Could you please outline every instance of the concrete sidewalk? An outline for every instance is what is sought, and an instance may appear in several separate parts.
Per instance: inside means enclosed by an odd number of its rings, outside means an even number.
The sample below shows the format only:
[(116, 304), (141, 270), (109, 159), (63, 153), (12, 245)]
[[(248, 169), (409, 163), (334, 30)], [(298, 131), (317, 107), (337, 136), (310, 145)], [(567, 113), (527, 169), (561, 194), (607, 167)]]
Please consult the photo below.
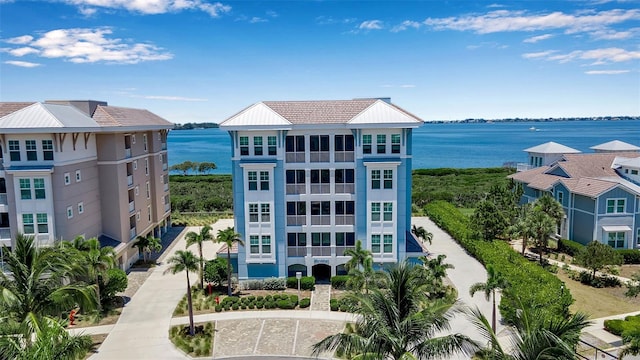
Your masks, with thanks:
[[(154, 268), (152, 273), (124, 308), (122, 314), (97, 352), (91, 359), (185, 359), (184, 355), (175, 348), (168, 338), (168, 331), (174, 308), (179, 301), (186, 293), (186, 276), (184, 272), (175, 275), (163, 273), (169, 267), (166, 261), (178, 250), (184, 250), (186, 243), (184, 237), (188, 231), (199, 231), (198, 227), (184, 229), (172, 247), (164, 255), (159, 265)], [(215, 252), (221, 245), (207, 242), (203, 248), (205, 258), (210, 259), (215, 257)], [(225, 219), (217, 222), (212, 226), (214, 235), (218, 230), (233, 226), (233, 220)], [(198, 278), (195, 273), (189, 275), (193, 285)], [(197, 254), (197, 249), (194, 245), (190, 250)], [(85, 328), (85, 333), (89, 333), (89, 328)]]

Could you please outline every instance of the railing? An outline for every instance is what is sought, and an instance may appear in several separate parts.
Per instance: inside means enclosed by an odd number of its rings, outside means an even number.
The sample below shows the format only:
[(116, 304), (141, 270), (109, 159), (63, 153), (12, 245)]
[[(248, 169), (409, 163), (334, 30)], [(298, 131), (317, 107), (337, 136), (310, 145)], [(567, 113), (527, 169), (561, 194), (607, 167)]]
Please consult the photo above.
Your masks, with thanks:
[(344, 256), (345, 251), (349, 249), (353, 249), (356, 247), (352, 246), (335, 246), (335, 255), (338, 256)]
[(286, 194), (290, 195), (291, 194), (304, 194), (306, 191), (306, 185), (304, 184), (287, 184), (286, 187)]
[(312, 256), (331, 256), (331, 247), (312, 247)]
[(166, 171), (168, 168), (168, 163), (163, 163), (162, 168), (163, 171)]
[(310, 155), (310, 162), (329, 162), (330, 160), (330, 153), (328, 152), (311, 152)]
[(129, 158), (133, 155), (132, 154), (131, 148), (125, 148), (125, 158)]
[(352, 151), (336, 151), (334, 154), (334, 161), (337, 162), (353, 162), (355, 157), (354, 156), (354, 152)]
[(50, 246), (54, 245), (54, 239), (48, 234), (36, 234), (35, 237), (36, 244), (39, 246)]
[(10, 228), (0, 228), (0, 239), (11, 239), (11, 233)]
[(303, 152), (288, 152), (290, 153), (286, 153), (285, 159), (287, 163), (298, 163), (305, 162), (305, 153)]
[(343, 194), (343, 193), (350, 194), (354, 194), (355, 192), (355, 187), (353, 183), (336, 183), (335, 186), (335, 193), (338, 194), (338, 193)]
[(288, 247), (288, 256), (291, 257), (302, 257), (306, 256), (307, 252), (307, 248), (305, 247), (295, 247), (292, 246)]
[(133, 175), (128, 175), (127, 178), (127, 182), (128, 186), (132, 186), (133, 184)]
[(311, 225), (331, 225), (331, 216), (329, 215), (311, 215)]
[(0, 205), (8, 205), (7, 193), (0, 193)]
[(617, 356), (611, 353), (597, 347), (582, 340), (579, 340), (580, 346), (585, 346), (592, 349), (588, 351), (594, 351), (595, 349), (595, 354), (587, 356), (578, 352), (575, 354), (582, 359), (588, 360), (589, 359), (602, 359), (617, 360), (618, 358)]
[(355, 219), (354, 215), (336, 215), (335, 218), (335, 225), (354, 225), (355, 221), (353, 220)]
[(290, 226), (297, 226), (306, 225), (306, 215), (288, 215), (287, 218), (287, 225)]
[(136, 228), (134, 227), (132, 228), (130, 228), (130, 233), (129, 231), (130, 236), (130, 240), (135, 238), (136, 236)]
[(168, 183), (164, 183), (164, 191), (168, 191), (169, 189), (169, 185)]
[(517, 172), (520, 172), (529, 170), (535, 168), (533, 167), (535, 166), (524, 163), (518, 163), (516, 167)]
[(130, 201), (129, 204), (129, 211), (130, 213), (134, 212), (135, 208), (135, 204), (134, 201)]
[(162, 142), (161, 144), (161, 148), (162, 150), (166, 150), (167, 148), (167, 144), (166, 142)]
[(313, 194), (329, 194), (330, 192), (330, 184), (311, 184), (310, 193)]
[(169, 212), (171, 210), (171, 206), (170, 203), (166, 203), (168, 204), (165, 204), (164, 209), (165, 209), (165, 213)]

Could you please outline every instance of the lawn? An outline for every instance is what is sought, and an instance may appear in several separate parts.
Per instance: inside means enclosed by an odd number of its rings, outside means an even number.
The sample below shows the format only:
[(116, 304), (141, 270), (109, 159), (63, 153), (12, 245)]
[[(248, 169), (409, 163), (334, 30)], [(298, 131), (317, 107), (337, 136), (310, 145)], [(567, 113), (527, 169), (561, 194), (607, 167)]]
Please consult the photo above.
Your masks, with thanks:
[(621, 314), (637, 311), (640, 307), (640, 298), (628, 298), (624, 296), (627, 287), (607, 288), (595, 288), (584, 285), (577, 281), (570, 279), (561, 268), (557, 274), (558, 278), (563, 281), (575, 300), (575, 302), (569, 307), (572, 312), (582, 311), (586, 313), (592, 318), (598, 318), (612, 315)]

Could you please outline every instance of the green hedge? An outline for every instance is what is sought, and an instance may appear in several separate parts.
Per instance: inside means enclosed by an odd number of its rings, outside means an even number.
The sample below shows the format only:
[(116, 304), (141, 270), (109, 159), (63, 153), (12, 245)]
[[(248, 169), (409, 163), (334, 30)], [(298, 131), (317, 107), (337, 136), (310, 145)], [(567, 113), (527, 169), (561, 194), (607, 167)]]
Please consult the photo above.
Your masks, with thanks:
[(558, 251), (573, 256), (577, 255), (580, 250), (585, 247), (583, 244), (573, 241), (566, 239), (561, 239), (558, 243)]
[(606, 330), (613, 334), (618, 336), (622, 336), (624, 332), (636, 331), (640, 331), (640, 314), (635, 316), (628, 316), (623, 320), (619, 319), (605, 320), (604, 323), (605, 330)]
[[(315, 286), (315, 277), (311, 276), (305, 276), (301, 278), (300, 282), (300, 286), (301, 290), (314, 290)], [(296, 277), (288, 277), (286, 283), (287, 288), (297, 289), (298, 283), (298, 281)]]
[(624, 260), (624, 264), (640, 264), (640, 250), (636, 249), (621, 249), (616, 251), (622, 255)]
[(500, 308), (502, 316), (508, 321), (514, 319), (515, 309), (519, 308), (516, 298), (520, 299), (522, 306), (531, 307), (543, 306), (552, 313), (561, 316), (566, 316), (569, 312), (569, 305), (574, 301), (569, 291), (562, 291), (563, 283), (558, 278), (535, 263), (528, 261), (503, 241), (488, 242), (479, 240), (473, 240), (470, 228), (469, 219), (450, 203), (439, 201), (425, 205), (425, 212), (437, 225), (449, 233), (469, 253), (486, 266), (491, 265), (506, 278), (510, 285), (510, 291), (503, 294)]
[(337, 289), (346, 289), (346, 285), (348, 280), (349, 280), (349, 275), (338, 275), (331, 277), (331, 284), (332, 288)]

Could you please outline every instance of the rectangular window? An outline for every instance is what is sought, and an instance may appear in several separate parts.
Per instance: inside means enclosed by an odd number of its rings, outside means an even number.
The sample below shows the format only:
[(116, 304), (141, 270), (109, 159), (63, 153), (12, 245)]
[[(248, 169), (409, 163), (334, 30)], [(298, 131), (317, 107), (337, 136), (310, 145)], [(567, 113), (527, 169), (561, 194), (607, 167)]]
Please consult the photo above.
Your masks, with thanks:
[(339, 232), (335, 234), (336, 236), (336, 246), (354, 246), (355, 244), (355, 233), (351, 232), (341, 233), (343, 232)]
[(351, 184), (355, 183), (354, 182), (354, 169), (336, 169), (335, 172), (335, 182), (338, 184), (346, 183)]
[(259, 254), (260, 250), (260, 243), (259, 236), (255, 235), (250, 235), (250, 253), (253, 254)]
[(372, 135), (362, 135), (362, 139), (363, 153), (366, 154), (371, 154), (372, 150)]
[(383, 206), (383, 212), (384, 210), (383, 217), (383, 221), (392, 221), (393, 219), (393, 203), (389, 202), (385, 202)]
[(149, 199), (150, 199), (151, 196), (150, 191), (150, 184), (147, 180), (146, 185), (146, 198)]
[(262, 238), (262, 254), (270, 254), (271, 252), (271, 239), (270, 235), (263, 235)]
[(35, 232), (33, 214), (22, 214), (23, 224), (23, 233), (26, 234), (34, 234)]
[(378, 202), (375, 202), (371, 203), (371, 221), (380, 221), (380, 203)]
[(372, 170), (371, 173), (371, 188), (374, 189), (380, 189), (381, 185), (381, 171), (379, 170)]
[(133, 163), (133, 170), (137, 170), (138, 168), (138, 164), (137, 160), (134, 160)]
[(268, 155), (273, 156), (277, 154), (277, 140), (276, 136), (269, 136), (267, 137), (268, 147)]
[(289, 184), (304, 184), (305, 182), (305, 170), (287, 170), (286, 173), (286, 183)]
[(335, 214), (338, 215), (353, 215), (355, 206), (354, 205), (354, 201), (336, 201), (335, 204)]
[(385, 234), (383, 237), (383, 252), (386, 253), (392, 253), (393, 251), (393, 235)]
[(393, 187), (393, 170), (384, 170), (384, 189), (392, 189)]
[(263, 138), (260, 136), (255, 136), (253, 137), (254, 147), (254, 155), (257, 156), (262, 156), (263, 154)]
[(83, 214), (84, 210), (84, 207), (83, 202), (79, 202), (81, 203), (78, 203), (77, 208), (78, 214)]
[(380, 235), (371, 235), (371, 252), (375, 254), (379, 254), (381, 249), (380, 239)]
[(563, 202), (563, 197), (564, 193), (562, 191), (558, 191), (557, 194), (557, 200), (562, 206)]
[(40, 234), (45, 234), (49, 232), (48, 229), (48, 218), (46, 213), (37, 213), (36, 216), (38, 232)]
[(145, 153), (147, 151), (148, 151), (147, 135), (145, 134), (143, 134), (143, 145)]
[(327, 135), (313, 135), (309, 137), (310, 141), (310, 151), (313, 152), (325, 151), (329, 151), (329, 136)]
[(43, 160), (47, 161), (54, 160), (53, 151), (53, 144), (52, 140), (42, 140), (43, 158)]
[(64, 183), (65, 185), (69, 185), (71, 182), (71, 178), (69, 173), (64, 173)]
[[(76, 170), (75, 174), (76, 182), (80, 182), (82, 178), (81, 175), (81, 170)], [(136, 167), (137, 169), (137, 166)]]
[(625, 232), (609, 232), (608, 235), (608, 245), (612, 247), (613, 248), (626, 248), (625, 240)]
[(287, 136), (286, 139), (286, 152), (304, 152), (305, 150), (305, 140), (304, 136), (300, 135), (298, 136)]
[(27, 140), (26, 139), (25, 144), (27, 155), (27, 160), (30, 161), (37, 161), (37, 151), (36, 140)]
[(240, 148), (240, 155), (244, 156), (249, 155), (249, 140), (248, 136), (242, 136), (239, 138)]
[(269, 172), (267, 171), (260, 171), (260, 190), (264, 191), (268, 191), (269, 189)]
[(607, 199), (607, 206), (606, 213), (624, 213), (625, 211), (625, 199)]
[(10, 154), (10, 160), (13, 161), (19, 161), (21, 160), (20, 149), (19, 141), (15, 140), (9, 140), (8, 143)]
[(386, 153), (386, 135), (384, 134), (378, 134), (377, 137), (377, 152), (378, 154), (382, 154)]
[(334, 137), (335, 142), (334, 147), (335, 145), (335, 151), (354, 151), (354, 140), (353, 135), (335, 135), (335, 139)]
[(257, 203), (250, 203), (249, 206), (249, 222), (255, 223), (258, 222), (259, 218), (259, 207)]
[(392, 134), (391, 137), (391, 152), (394, 154), (399, 154), (400, 152), (400, 138), (401, 140), (400, 134)]
[(257, 186), (258, 182), (257, 181), (257, 172), (255, 171), (249, 171), (248, 174), (248, 183), (249, 189), (250, 191), (254, 191), (258, 189)]
[(145, 175), (147, 175), (148, 177), (149, 173), (149, 164), (148, 159), (145, 159)]
[(329, 201), (312, 201), (311, 204), (311, 215), (330, 215), (331, 213), (330, 209), (331, 207), (331, 202)]
[(31, 193), (31, 183), (30, 179), (22, 179), (23, 178), (19, 179), (21, 198), (23, 200), (29, 200), (32, 198)]
[(35, 194), (35, 199), (44, 199), (46, 198), (45, 189), (44, 179), (42, 178), (33, 178)]
[(263, 203), (262, 205), (261, 203), (261, 221), (264, 222), (270, 222), (270, 204), (266, 203), (267, 204)]
[(68, 219), (74, 218), (73, 217), (73, 209), (70, 205), (68, 208), (67, 206), (67, 215)]
[(287, 233), (287, 245), (293, 247), (299, 246), (300, 247), (305, 247), (306, 245), (306, 233)]
[(152, 220), (152, 213), (151, 206), (148, 206), (147, 211), (148, 209), (148, 221), (151, 222)]

